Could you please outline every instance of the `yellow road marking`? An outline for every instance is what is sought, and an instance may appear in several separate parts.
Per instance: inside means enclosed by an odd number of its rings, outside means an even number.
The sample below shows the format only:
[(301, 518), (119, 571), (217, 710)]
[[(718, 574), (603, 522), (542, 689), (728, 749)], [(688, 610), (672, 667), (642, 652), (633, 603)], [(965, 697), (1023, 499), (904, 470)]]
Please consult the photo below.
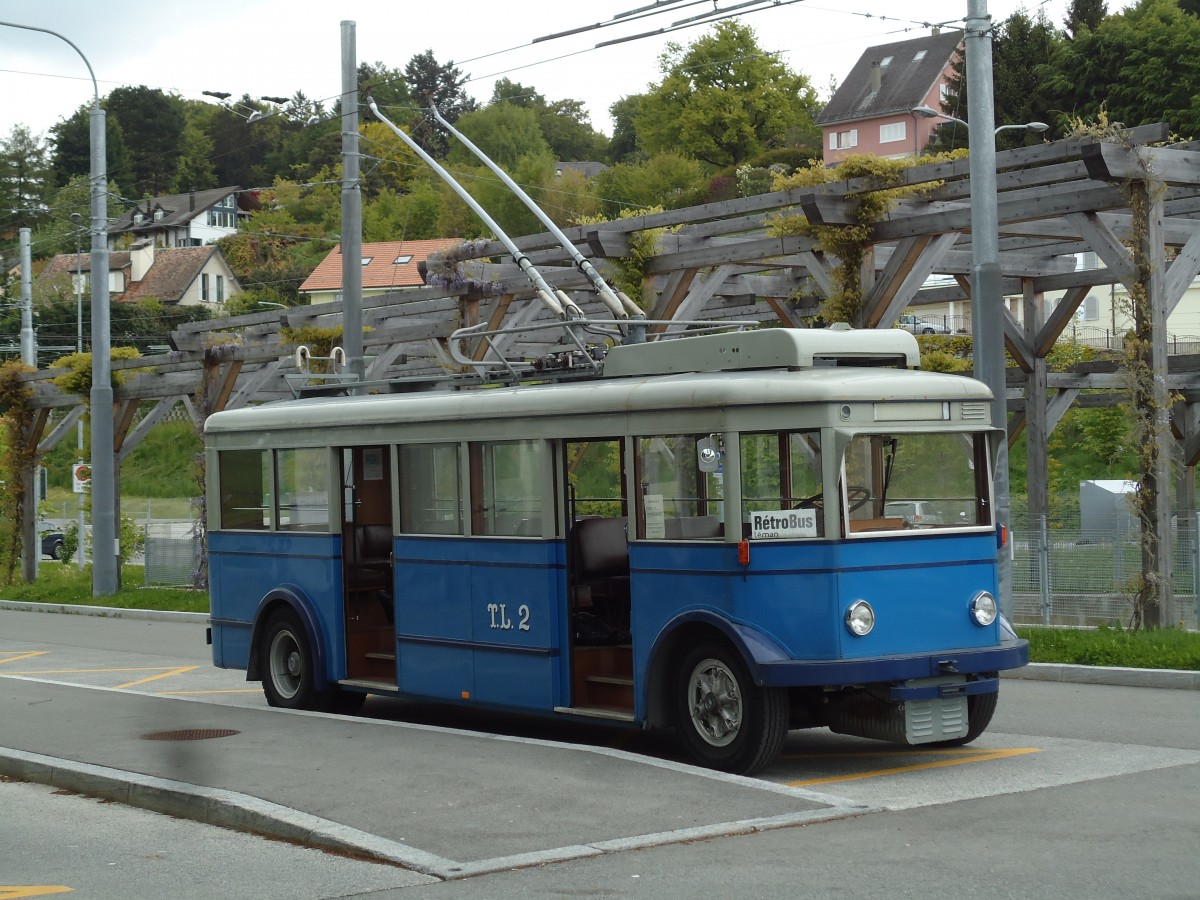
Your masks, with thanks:
[(230, 694), (247, 693), (251, 693), (256, 694), (261, 693), (261, 689), (235, 689), (219, 690), (197, 691), (158, 691), (154, 693), (157, 695), (169, 696), (184, 695)]
[[(0, 663), (5, 663), (18, 661), (46, 654), (51, 651), (46, 650), (41, 651), (34, 651), (2, 659), (0, 659)], [(7, 889), (2, 886), (0, 886), (0, 890)], [(2, 900), (2, 895), (0, 895), (0, 900)]]
[(19, 898), (26, 898), (73, 892), (72, 888), (64, 886), (8, 886), (0, 885), (0, 900), (19, 900)]
[(164, 678), (186, 673), (199, 668), (198, 666), (184, 666), (172, 670), (163, 672), (158, 675), (152, 676), (117, 686), (117, 689), (124, 689), (144, 684)]
[(150, 671), (160, 672), (167, 671), (171, 667), (120, 667), (114, 668), (61, 669), (55, 670), (31, 670), (12, 672), (5, 672), (6, 675), (18, 675), (22, 676), (43, 675), (74, 674), (107, 673)]
[[(973, 750), (959, 751), (962, 755), (935, 761), (852, 774), (792, 782), (787, 783), (787, 786), (802, 787), (864, 779), (950, 766), (1012, 757), (1040, 752), (1040, 748), (1015, 748), (996, 750)], [(846, 754), (846, 756), (873, 756), (886, 754), (864, 753), (866, 754)], [(930, 753), (946, 753), (946, 750), (931, 750)], [(831, 758), (837, 754), (827, 754)]]

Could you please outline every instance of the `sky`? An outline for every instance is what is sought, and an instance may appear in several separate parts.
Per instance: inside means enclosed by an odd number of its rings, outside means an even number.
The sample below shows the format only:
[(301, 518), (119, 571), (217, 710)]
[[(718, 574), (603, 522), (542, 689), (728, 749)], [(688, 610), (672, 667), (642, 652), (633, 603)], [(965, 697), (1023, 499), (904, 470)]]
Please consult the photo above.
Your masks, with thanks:
[[(655, 0), (599, 0), (577, 5), (545, 0), (523, 0), (505, 14), (500, 3), (462, 0), (450, 5), (399, 0), (207, 0), (199, 4), (99, 4), (91, 0), (0, 0), (0, 139), (21, 123), (39, 136), (93, 98), (93, 87), (82, 58), (60, 37), (9, 27), (14, 24), (54, 30), (77, 46), (93, 67), (102, 97), (118, 85), (145, 85), (201, 101), (205, 90), (262, 96), (291, 96), (300, 90), (312, 100), (331, 100), (341, 91), (341, 21), (355, 22), (356, 59), (402, 69), (412, 56), (430, 49), (439, 63), (452, 62), (470, 77), (465, 90), (482, 104), (490, 99), (495, 79), (503, 77), (534, 88), (548, 100), (583, 100), (595, 128), (611, 135), (608, 107), (621, 97), (642, 92), (662, 78), (657, 59), (669, 40), (686, 46), (712, 28), (707, 23), (596, 49), (598, 43), (670, 27), (681, 19), (734, 5), (740, 0), (697, 0), (637, 18), (623, 14), (655, 6)], [(967, 0), (774, 0), (774, 5), (740, 18), (756, 32), (760, 47), (777, 54), (792, 71), (805, 74), (824, 100), (868, 47), (921, 36), (932, 24), (960, 28), (968, 8)], [(1070, 0), (990, 0), (985, 9), (998, 22), (1019, 8), (1033, 15), (1039, 10), (1060, 27)], [(534, 43), (534, 38), (615, 20), (619, 24)], [(1110, 0), (1110, 11), (1125, 4)]]

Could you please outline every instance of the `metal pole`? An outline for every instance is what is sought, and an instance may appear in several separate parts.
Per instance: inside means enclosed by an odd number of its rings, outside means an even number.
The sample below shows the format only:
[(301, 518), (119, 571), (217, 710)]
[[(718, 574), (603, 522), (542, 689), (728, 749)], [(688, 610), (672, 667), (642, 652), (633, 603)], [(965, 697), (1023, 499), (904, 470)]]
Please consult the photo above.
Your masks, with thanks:
[[(83, 296), (82, 257), (80, 231), (76, 229), (76, 256), (77, 260), (76, 283), (77, 311), (77, 354), (83, 354), (83, 315), (82, 300)], [(81, 491), (77, 496), (77, 536), (76, 561), (78, 570), (82, 572), (85, 567), (85, 494)], [(77, 422), (77, 463), (83, 463), (84, 439), (84, 421), (82, 415)], [(71, 220), (78, 226), (82, 224), (83, 218), (80, 213), (71, 213)]]
[[(968, 85), (969, 164), (971, 189), (973, 343), (974, 375), (992, 390), (992, 426), (1001, 430), (995, 446), (994, 501), (997, 522), (1011, 537), (1008, 440), (1007, 435), (1007, 391), (1005, 379), (1004, 311), (999, 257), (995, 138), (991, 47), (992, 27), (985, 0), (968, 0), (965, 39), (965, 51)], [(1012, 614), (1011, 540), (997, 554), (1001, 611), (1010, 619)]]
[(21, 267), (21, 321), (20, 342), (22, 363), (36, 369), (37, 363), (36, 341), (32, 319), (32, 288), (31, 229), (27, 227), (19, 228), (19, 244)]
[(1043, 625), (1051, 625), (1051, 587), (1050, 583), (1051, 569), (1047, 519), (1046, 515), (1040, 515), (1039, 563), (1039, 583), (1041, 595)]
[(343, 173), (341, 201), (342, 224), (341, 229), (343, 324), (343, 348), (346, 355), (346, 367), (356, 381), (364, 380), (362, 300), (362, 221), (358, 119), (358, 104), (355, 21), (341, 21), (341, 48), (342, 82), (341, 111)]

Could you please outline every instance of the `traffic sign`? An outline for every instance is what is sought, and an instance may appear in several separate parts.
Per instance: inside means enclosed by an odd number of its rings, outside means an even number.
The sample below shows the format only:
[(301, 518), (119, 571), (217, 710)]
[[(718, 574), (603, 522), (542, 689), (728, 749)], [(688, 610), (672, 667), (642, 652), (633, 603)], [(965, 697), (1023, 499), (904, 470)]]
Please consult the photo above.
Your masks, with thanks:
[(73, 493), (85, 493), (91, 481), (91, 465), (82, 463), (72, 465), (72, 471)]

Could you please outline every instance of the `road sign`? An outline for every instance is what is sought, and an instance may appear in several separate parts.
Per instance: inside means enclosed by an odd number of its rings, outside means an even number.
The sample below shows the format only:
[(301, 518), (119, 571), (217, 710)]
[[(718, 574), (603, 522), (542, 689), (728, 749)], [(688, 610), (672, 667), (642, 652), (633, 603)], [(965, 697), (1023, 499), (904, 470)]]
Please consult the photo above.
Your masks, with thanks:
[(91, 478), (91, 466), (88, 464), (73, 464), (72, 471), (73, 493), (85, 493), (90, 484)]

